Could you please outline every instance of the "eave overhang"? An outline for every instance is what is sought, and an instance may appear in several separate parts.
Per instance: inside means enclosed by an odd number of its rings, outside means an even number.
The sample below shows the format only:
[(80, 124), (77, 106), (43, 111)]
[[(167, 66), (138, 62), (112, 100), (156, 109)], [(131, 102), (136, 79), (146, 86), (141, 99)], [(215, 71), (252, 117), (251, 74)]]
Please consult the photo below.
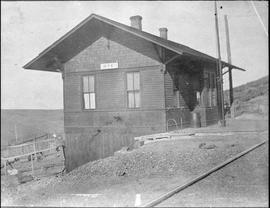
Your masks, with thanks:
[[(45, 71), (58, 72), (62, 70), (58, 67), (69, 60), (85, 48), (95, 41), (105, 33), (111, 28), (115, 28), (121, 31), (123, 31), (135, 36), (143, 39), (152, 43), (158, 47), (164, 48), (164, 49), (179, 55), (186, 54), (202, 60), (213, 62), (217, 62), (217, 59), (206, 54), (200, 52), (188, 47), (159, 37), (131, 27), (100, 16), (95, 14), (92, 14), (84, 20), (67, 33), (44, 50), (35, 58), (22, 67), (25, 69), (38, 70)], [(233, 65), (226, 62), (222, 61), (222, 66), (240, 70), (245, 72), (245, 70), (239, 67)], [(56, 63), (55, 60), (59, 60)]]

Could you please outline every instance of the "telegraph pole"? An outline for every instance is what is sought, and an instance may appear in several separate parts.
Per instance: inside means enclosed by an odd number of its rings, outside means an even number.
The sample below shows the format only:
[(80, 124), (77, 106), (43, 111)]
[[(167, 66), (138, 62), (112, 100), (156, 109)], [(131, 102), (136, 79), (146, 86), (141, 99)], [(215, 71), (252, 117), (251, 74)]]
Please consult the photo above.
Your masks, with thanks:
[[(231, 64), (231, 51), (230, 44), (229, 31), (228, 20), (227, 15), (224, 15), (225, 24), (226, 38), (227, 51), (228, 63)], [(229, 72), (229, 94), (230, 106), (232, 106), (233, 100), (233, 91), (232, 74), (232, 69), (230, 66), (228, 70)]]
[(217, 81), (218, 85), (218, 89), (219, 105), (220, 103), (219, 110), (219, 115), (222, 128), (226, 126), (225, 122), (224, 113), (224, 104), (223, 91), (223, 87), (222, 68), (221, 63), (220, 46), (219, 34), (218, 21), (217, 4), (215, 0), (215, 22), (216, 30), (217, 40), (218, 58), (218, 73), (217, 71), (218, 77)]

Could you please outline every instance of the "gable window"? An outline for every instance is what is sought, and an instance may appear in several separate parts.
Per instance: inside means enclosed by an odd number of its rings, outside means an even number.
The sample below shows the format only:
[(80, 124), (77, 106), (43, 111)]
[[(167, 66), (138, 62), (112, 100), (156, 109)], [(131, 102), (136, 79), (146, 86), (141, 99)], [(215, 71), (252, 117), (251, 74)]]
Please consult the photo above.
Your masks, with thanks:
[(140, 97), (140, 73), (138, 72), (129, 72), (131, 73), (127, 73), (127, 94), (128, 104), (128, 108), (139, 108), (141, 104)]
[(93, 76), (83, 76), (83, 108), (86, 109), (94, 109), (96, 108), (95, 97), (95, 77)]

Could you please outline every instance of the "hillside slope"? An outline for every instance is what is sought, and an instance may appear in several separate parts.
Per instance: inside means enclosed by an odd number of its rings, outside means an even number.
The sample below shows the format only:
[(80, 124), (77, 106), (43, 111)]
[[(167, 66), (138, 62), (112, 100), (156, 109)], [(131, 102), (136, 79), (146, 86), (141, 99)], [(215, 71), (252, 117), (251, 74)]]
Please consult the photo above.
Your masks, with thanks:
[[(269, 77), (267, 76), (264, 77), (259, 79), (251, 82), (249, 82), (243, 85), (233, 88), (234, 96), (234, 100), (237, 100), (243, 102), (251, 100), (253, 98), (260, 96), (267, 95), (268, 97), (269, 85)], [(224, 98), (225, 102), (229, 102), (229, 90), (225, 90), (227, 91), (224, 91)]]
[(5, 110), (1, 109), (1, 146), (2, 148), (9, 144), (13, 144), (16, 140), (16, 134), (17, 136), (17, 141), (21, 142), (27, 140), (36, 136), (42, 135), (46, 133), (56, 133), (63, 134), (64, 131), (63, 110)]
[[(268, 98), (269, 100), (269, 77), (267, 76), (251, 82), (250, 82), (240, 86), (234, 88), (234, 98), (235, 112), (235, 116), (240, 116), (244, 114), (252, 114), (258, 116), (260, 116), (266, 119), (268, 119), (269, 106)], [(224, 93), (224, 99), (225, 103), (229, 103), (229, 92), (227, 89)]]

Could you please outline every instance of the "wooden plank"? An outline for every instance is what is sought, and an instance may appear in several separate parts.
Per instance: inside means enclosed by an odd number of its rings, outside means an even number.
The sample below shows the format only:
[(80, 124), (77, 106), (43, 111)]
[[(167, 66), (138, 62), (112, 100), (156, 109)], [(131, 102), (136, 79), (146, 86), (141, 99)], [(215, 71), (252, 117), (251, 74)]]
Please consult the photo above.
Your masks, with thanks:
[[(36, 154), (38, 152), (44, 151), (48, 149), (46, 148), (42, 149), (43, 147), (39, 149), (38, 147), (37, 149), (37, 144), (45, 143), (46, 145), (46, 143), (51, 144), (51, 141), (53, 141), (52, 145), (53, 146), (49, 148), (52, 149), (56, 147), (56, 144), (55, 139), (51, 139), (53, 140), (48, 140), (39, 142), (36, 142), (34, 146), (33, 145), (33, 143), (31, 143), (15, 146), (11, 146), (8, 148), (9, 154), (7, 155), (10, 155), (12, 150), (16, 151), (16, 147), (18, 151), (19, 148), (21, 154), (16, 153), (16, 155), (14, 156), (10, 156), (6, 158), (19, 157), (24, 156), (28, 154)], [(28, 149), (24, 149), (27, 147), (35, 147), (33, 149), (33, 151), (30, 151), (29, 150), (29, 148)], [(24, 152), (26, 151), (29, 151), (29, 152), (26, 153), (25, 155)]]
[[(7, 158), (4, 157), (1, 157), (1, 160), (5, 160), (3, 161), (7, 160), (11, 160), (17, 158), (28, 156), (37, 153), (35, 152), (31, 152), (26, 154), (9, 157), (5, 157)], [(38, 152), (42, 152), (50, 150), (55, 148), (54, 146), (53, 148), (49, 148), (37, 151)]]
[[(7, 147), (11, 148), (15, 148), (25, 146), (31, 145), (33, 143), (26, 143), (22, 144), (9, 146)], [(49, 139), (47, 140), (35, 142), (38, 143), (36, 144), (46, 142), (55, 141), (55, 139)]]

